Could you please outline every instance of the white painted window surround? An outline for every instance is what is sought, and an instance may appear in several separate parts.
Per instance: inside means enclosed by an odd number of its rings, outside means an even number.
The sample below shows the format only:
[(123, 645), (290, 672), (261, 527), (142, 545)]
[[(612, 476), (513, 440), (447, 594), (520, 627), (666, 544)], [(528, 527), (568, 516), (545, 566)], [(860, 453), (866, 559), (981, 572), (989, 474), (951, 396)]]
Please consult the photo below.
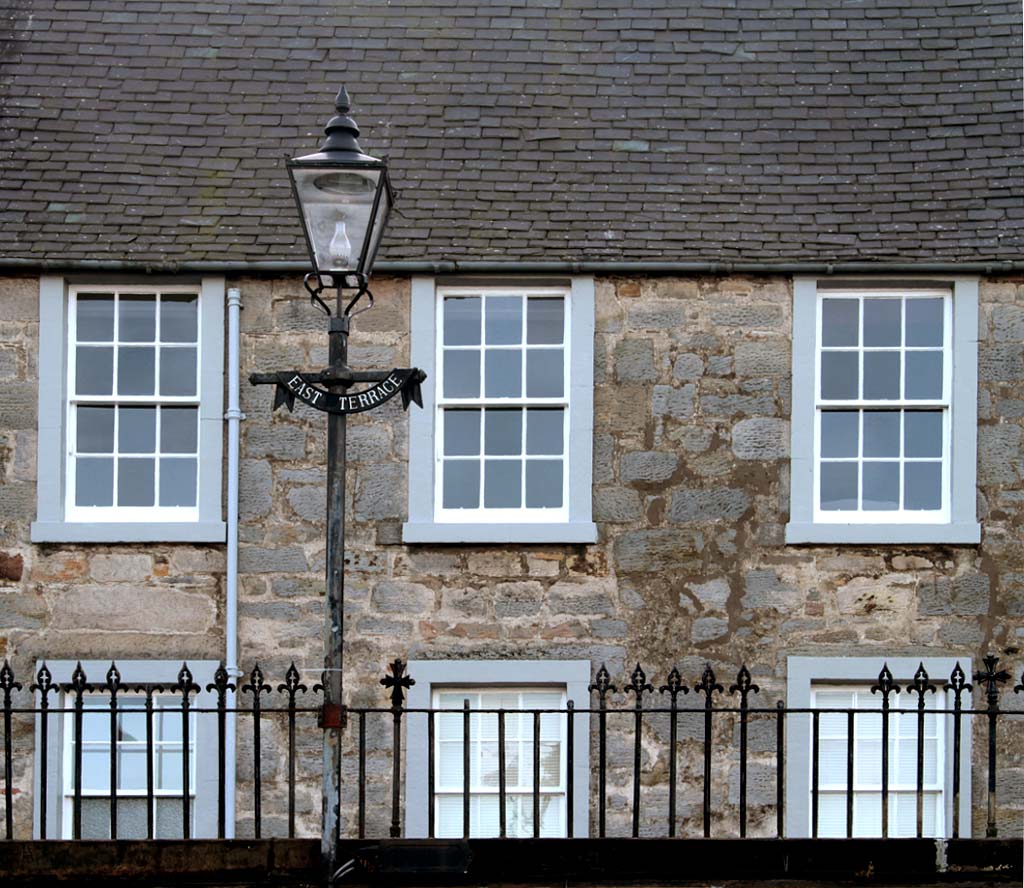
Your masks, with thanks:
[[(510, 660), (427, 660), (409, 662), (408, 673), (416, 682), (410, 690), (407, 702), (408, 709), (452, 708), (445, 691), (457, 689), (468, 694), (508, 690), (520, 695), (540, 691), (554, 691), (581, 711), (589, 708), (590, 661), (584, 660), (515, 661)], [(427, 715), (411, 713), (407, 719), (405, 836), (411, 838), (428, 837), (428, 756), (439, 752), (428, 748)], [(588, 834), (589, 806), (589, 754), (590, 744), (589, 715), (584, 712), (574, 717), (573, 751), (574, 795), (572, 812), (574, 837), (585, 838)], [(562, 721), (561, 747), (562, 769), (559, 786), (551, 791), (564, 793), (567, 761), (565, 750), (565, 721), (563, 716), (552, 716)], [(461, 813), (448, 823), (443, 813), (434, 819), (437, 836), (451, 833), (456, 818), (461, 837)], [(441, 716), (435, 716), (435, 743), (441, 743)], [(506, 744), (514, 742), (511, 717), (507, 725)], [(485, 694), (484, 708), (494, 707), (493, 698)], [(542, 724), (542, 743), (551, 726)], [(489, 790), (478, 788), (470, 790), (474, 797)], [(445, 797), (462, 800), (461, 790)], [(441, 781), (445, 768), (437, 767), (435, 771)], [(510, 799), (516, 790), (510, 785)]]
[(39, 315), (39, 358), (37, 515), (30, 532), (33, 542), (224, 542), (225, 532), (222, 509), (224, 311), (226, 285), (222, 277), (175, 276), (158, 282), (172, 289), (191, 289), (199, 294), (199, 365), (197, 397), (189, 402), (198, 404), (198, 495), (194, 508), (132, 508), (107, 510), (98, 520), (89, 517), (88, 509), (76, 509), (69, 491), (74, 481), (73, 430), (75, 411), (69, 409), (69, 365), (73, 367), (73, 355), (69, 354), (73, 323), (70, 312), (76, 290), (122, 288), (159, 289), (157, 282), (138, 277), (81, 275), (71, 278), (45, 275), (40, 278)]
[[(411, 363), (428, 373), (423, 387), (424, 409), (410, 411), (409, 517), (402, 530), (405, 543), (588, 543), (596, 541), (597, 532), (591, 516), (592, 489), (594, 286), (592, 277), (581, 276), (563, 279), (523, 279), (511, 280), (414, 277), (412, 282), (411, 335)], [(538, 297), (564, 297), (566, 322), (565, 349), (568, 353), (565, 371), (568, 384), (562, 398), (538, 400), (537, 407), (566, 408), (567, 429), (563, 439), (564, 493), (561, 508), (443, 508), (441, 497), (442, 438), (445, 407), (503, 406), (502, 401), (480, 397), (477, 402), (439, 401), (438, 392), (443, 295), (472, 293), (495, 294), (499, 292)], [(507, 403), (515, 408), (529, 406), (525, 391)], [(471, 458), (458, 456), (447, 464), (469, 465)], [(526, 442), (524, 467), (532, 466)], [(520, 346), (505, 346), (510, 357)], [(539, 462), (554, 464), (550, 457)]]
[[(969, 277), (899, 280), (859, 279), (830, 280), (798, 277), (794, 280), (790, 522), (786, 526), (787, 543), (876, 544), (954, 543), (972, 544), (981, 541), (976, 511), (978, 278)], [(940, 350), (909, 347), (906, 337), (889, 351), (890, 355), (915, 354), (911, 360), (925, 360), (941, 351), (943, 364), (942, 393), (926, 398), (912, 397), (910, 391), (895, 400), (823, 399), (821, 389), (823, 300), (844, 298), (864, 305), (868, 300), (886, 296), (903, 298), (903, 310), (916, 299), (944, 300), (945, 341)], [(906, 443), (893, 463), (877, 459), (860, 444), (859, 461), (881, 476), (888, 466), (899, 479), (911, 463), (914, 474), (941, 470), (941, 504), (936, 508), (882, 510), (869, 508), (865, 487), (865, 504), (851, 510), (820, 508), (819, 495), (822, 478), (822, 416), (828, 411), (848, 410), (847, 417), (880, 420), (896, 417), (901, 442), (909, 415), (916, 422), (941, 417), (941, 460), (907, 458)], [(831, 463), (832, 469), (843, 466), (842, 461)]]
[[(154, 775), (156, 802), (156, 837), (181, 837), (180, 693), (167, 692), (154, 694)], [(109, 693), (86, 694), (87, 703), (97, 705), (97, 716), (86, 717), (83, 728), (83, 838), (108, 838), (109, 746), (99, 737), (109, 735)], [(47, 838), (72, 838), (73, 760), (73, 723), (71, 714), (51, 712), (48, 717), (47, 761)], [(217, 750), (216, 716), (193, 712), (190, 721), (192, 834), (194, 838), (214, 838), (217, 833), (217, 767), (215, 754), (204, 754), (202, 750)], [(145, 808), (138, 808), (145, 799), (145, 718), (143, 710), (136, 708), (122, 718), (119, 806), (118, 817), (127, 838), (145, 838)], [(125, 661), (117, 662), (123, 684), (157, 684), (173, 688), (182, 665), (180, 661)], [(204, 688), (212, 682), (219, 663), (213, 661), (189, 661), (189, 668), (200, 691), (191, 697), (192, 708), (215, 708), (215, 695)], [(45, 661), (55, 685), (70, 683), (77, 660)], [(110, 666), (109, 661), (85, 660), (80, 662), (90, 683), (102, 683)], [(40, 767), (35, 767), (34, 837), (40, 837)], [(48, 695), (50, 709), (71, 709), (72, 696), (64, 693)], [(119, 697), (128, 706), (141, 707), (146, 695), (125, 690)], [(36, 765), (42, 765), (41, 716), (36, 715)], [(96, 762), (89, 761), (85, 751), (91, 750)], [(160, 776), (162, 763), (167, 776)], [(131, 738), (141, 730), (141, 738)], [(229, 785), (228, 798), (234, 793)]]
[[(918, 696), (904, 691), (922, 663), (937, 691), (925, 701), (930, 708), (953, 709), (954, 696), (943, 689), (958, 661), (966, 676), (973, 674), (970, 658), (942, 657), (789, 657), (787, 661), (787, 705), (789, 709), (826, 708), (845, 705), (836, 692), (856, 689), (867, 703), (859, 702), (855, 708), (881, 707), (877, 696), (869, 693), (884, 665), (889, 667), (895, 682), (904, 692), (890, 697), (891, 708), (916, 709)], [(953, 767), (960, 767), (959, 836), (971, 837), (971, 719), (964, 716), (961, 732), (960, 763), (953, 763), (953, 716), (936, 713), (926, 720), (926, 801), (925, 836), (937, 831), (947, 837), (952, 835), (953, 811)], [(790, 714), (786, 721), (786, 837), (811, 837), (812, 726), (810, 714)], [(898, 750), (900, 730), (916, 731), (916, 716), (903, 716), (904, 726), (899, 725), (899, 715), (890, 716), (890, 837), (907, 833), (908, 816), (902, 816), (903, 832), (896, 811), (909, 797), (913, 802), (916, 773), (913, 751), (915, 741), (901, 741), (912, 748)], [(863, 771), (855, 770), (855, 834), (880, 835), (878, 808), (880, 796), (876, 763)], [(833, 788), (842, 789), (843, 811), (826, 811), (826, 791), (822, 792), (819, 810), (819, 837), (835, 833), (845, 838), (845, 726), (837, 721), (837, 752), (842, 760), (835, 770)], [(855, 733), (861, 755), (869, 754), (870, 737), (880, 737), (880, 716), (875, 726), (864, 721), (873, 716), (861, 715)], [(820, 780), (823, 791), (830, 785), (827, 743), (831, 728), (825, 727), (826, 716), (822, 716)], [(929, 755), (935, 763), (934, 775), (928, 770)], [(964, 708), (970, 707), (969, 694), (962, 699)], [(913, 804), (900, 813), (912, 812)]]

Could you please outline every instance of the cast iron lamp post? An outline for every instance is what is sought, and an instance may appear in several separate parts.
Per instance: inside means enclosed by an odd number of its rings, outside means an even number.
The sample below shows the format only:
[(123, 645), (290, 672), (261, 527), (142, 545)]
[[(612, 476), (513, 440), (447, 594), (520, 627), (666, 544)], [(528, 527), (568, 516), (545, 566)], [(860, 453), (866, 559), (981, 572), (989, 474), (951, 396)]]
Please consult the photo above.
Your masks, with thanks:
[[(317, 153), (289, 160), (287, 166), (314, 270), (304, 278), (312, 302), (328, 315), (329, 367), (318, 372), (286, 371), (251, 374), (250, 383), (276, 385), (274, 409), (285, 404), (291, 411), (296, 398), (328, 414), (326, 584), (322, 726), (324, 730), (322, 855), (329, 877), (333, 874), (339, 828), (341, 733), (345, 723), (342, 699), (346, 415), (370, 410), (400, 393), (406, 409), (411, 400), (422, 406), (419, 387), (426, 375), (415, 368), (354, 372), (347, 364), (347, 346), (351, 318), (374, 305), (367, 285), (393, 200), (386, 162), (363, 154), (356, 141), (360, 130), (348, 115), (351, 100), (343, 87), (336, 98), (337, 113), (325, 127), (326, 138)], [(328, 289), (336, 290), (334, 310), (321, 296)], [(349, 390), (356, 383), (374, 383), (358, 393)], [(355, 308), (364, 296), (367, 304)]]

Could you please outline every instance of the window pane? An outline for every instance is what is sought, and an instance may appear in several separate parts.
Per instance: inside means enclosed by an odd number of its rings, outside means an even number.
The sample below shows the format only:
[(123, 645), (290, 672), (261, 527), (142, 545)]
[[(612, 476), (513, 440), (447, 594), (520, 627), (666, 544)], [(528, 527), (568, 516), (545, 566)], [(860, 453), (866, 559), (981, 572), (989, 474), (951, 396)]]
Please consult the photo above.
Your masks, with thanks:
[(480, 353), (476, 351), (444, 351), (444, 398), (463, 398), (478, 397), (480, 393)]
[(120, 297), (118, 311), (118, 337), (120, 341), (143, 342), (153, 342), (156, 337), (156, 303), (153, 295), (132, 295)]
[(900, 453), (900, 411), (864, 411), (864, 430), (863, 453), (864, 457), (898, 457)]
[(76, 465), (76, 494), (75, 501), (77, 506), (111, 506), (113, 502), (113, 459), (83, 458), (78, 458)]
[(527, 413), (527, 454), (549, 454), (560, 455), (563, 451), (564, 410), (559, 409), (529, 409)]
[(895, 351), (887, 352), (867, 352), (863, 354), (864, 366), (864, 381), (863, 398), (869, 400), (894, 400), (900, 398), (900, 353)]
[(97, 749), (84, 748), (82, 758), (82, 784), (83, 790), (92, 790), (109, 791), (110, 784), (109, 777), (109, 748)]
[(160, 789), (169, 790), (182, 790), (182, 778), (183, 756), (181, 750), (162, 749), (157, 752), (157, 785)]
[(864, 300), (864, 346), (899, 346), (901, 342), (901, 299), (883, 299), (872, 298)]
[(103, 395), (112, 395), (113, 365), (113, 348), (79, 347), (76, 350), (76, 390), (78, 394)]
[(444, 415), (444, 455), (477, 455), (480, 451), (480, 432), (481, 410), (445, 410)]
[(854, 299), (825, 298), (822, 304), (822, 346), (855, 346), (859, 344), (859, 301)]
[(198, 338), (198, 298), (194, 295), (163, 295), (161, 299), (160, 314), (160, 339), (164, 342), (196, 342)]
[(563, 342), (564, 317), (564, 298), (541, 298), (528, 298), (527, 321), (527, 343), (532, 344), (559, 344)]
[[(103, 799), (87, 798), (82, 800), (81, 817), (81, 835), (83, 839), (109, 839), (109, 801)], [(83, 779), (83, 788), (85, 788), (85, 783)]]
[(559, 349), (530, 349), (527, 353), (527, 397), (561, 397), (564, 391), (563, 368), (563, 351)]
[(939, 351), (930, 352), (907, 352), (906, 357), (906, 399), (941, 399), (943, 390), (943, 353)]
[[(183, 809), (180, 798), (161, 798), (156, 801), (156, 814), (155, 835), (157, 839), (179, 839), (183, 837), (182, 822)], [(195, 815), (195, 805), (190, 808), (190, 821), (191, 835), (195, 835), (194, 829)], [(178, 780), (180, 784), (180, 775)]]
[(449, 297), (444, 300), (443, 342), (447, 345), (474, 345), (480, 343), (481, 312), (481, 297)]
[(151, 453), (155, 451), (156, 435), (156, 407), (120, 407), (119, 412), (118, 447), (120, 453)]
[(118, 356), (118, 394), (123, 395), (154, 395), (155, 349), (151, 347), (124, 347), (119, 349)]
[(480, 469), (479, 462), (474, 460), (449, 460), (444, 462), (443, 489), (443, 508), (479, 508), (479, 495)]
[(146, 458), (123, 458), (118, 460), (118, 506), (154, 506), (154, 482), (155, 460)]
[(484, 507), (489, 508), (519, 508), (521, 504), (521, 482), (522, 462), (518, 460), (485, 460), (484, 492)]
[(114, 408), (79, 406), (76, 415), (77, 419), (76, 444), (78, 452), (103, 453), (113, 453), (114, 425)]
[(516, 344), (521, 342), (522, 332), (522, 299), (518, 297), (493, 297), (486, 300), (485, 305), (485, 341), (489, 344)]
[(944, 342), (944, 300), (937, 298), (926, 298), (922, 299), (907, 299), (906, 304), (907, 332), (906, 341), (907, 346), (942, 346)]
[(165, 453), (196, 453), (198, 444), (197, 435), (198, 409), (194, 407), (162, 407), (160, 414), (161, 433), (160, 438), (160, 450)]
[(858, 456), (859, 431), (859, 411), (826, 411), (821, 414), (821, 456), (837, 458)]
[(907, 411), (904, 416), (905, 448), (904, 455), (908, 457), (942, 457), (942, 437), (943, 415), (941, 411)]
[(140, 749), (129, 748), (120, 750), (118, 765), (118, 789), (146, 789), (146, 752), (144, 748)]
[(196, 506), (197, 472), (197, 460), (193, 458), (165, 458), (160, 460), (160, 506), (171, 507), (177, 506), (188, 507)]
[(562, 469), (563, 465), (561, 460), (529, 460), (526, 466), (526, 507), (531, 508), (559, 508), (562, 504)]
[(863, 501), (862, 508), (866, 510), (895, 510), (899, 508), (899, 462), (866, 462), (863, 466)]
[(487, 349), (485, 356), (485, 397), (519, 397), (521, 393), (521, 352), (517, 350), (499, 350)]
[(77, 305), (76, 314), (76, 339), (81, 342), (87, 341), (108, 342), (113, 341), (114, 321), (114, 300), (112, 295), (87, 294), (79, 294), (76, 300)]
[(161, 350), (160, 367), (160, 391), (161, 395), (180, 396), (190, 396), (196, 394), (197, 361), (197, 351), (193, 348), (166, 348)]
[(521, 410), (486, 410), (485, 415), (485, 453), (489, 455), (519, 455), (522, 451), (522, 420), (523, 414)]
[(820, 490), (821, 510), (857, 510), (857, 487), (858, 467), (857, 463), (821, 463)]
[(821, 399), (857, 399), (859, 395), (859, 358), (857, 352), (821, 352)]
[(941, 463), (924, 462), (920, 463), (905, 463), (904, 471), (905, 475), (904, 508), (911, 510), (937, 510), (941, 508), (941, 486), (942, 468)]

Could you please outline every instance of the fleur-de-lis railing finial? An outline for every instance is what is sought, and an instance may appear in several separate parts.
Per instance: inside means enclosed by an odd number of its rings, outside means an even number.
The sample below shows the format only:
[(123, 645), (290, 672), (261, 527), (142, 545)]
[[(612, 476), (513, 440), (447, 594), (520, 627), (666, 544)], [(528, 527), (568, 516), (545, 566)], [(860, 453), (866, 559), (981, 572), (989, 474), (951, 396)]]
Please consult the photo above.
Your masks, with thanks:
[(880, 671), (877, 684), (873, 685), (870, 689), (872, 694), (881, 693), (884, 705), (888, 705), (888, 699), (891, 694), (900, 692), (900, 686), (894, 682), (892, 674), (886, 662)]
[(610, 680), (610, 675), (605, 664), (602, 663), (595, 677), (595, 681), (588, 686), (589, 691), (598, 693), (600, 706), (604, 707), (607, 700), (607, 696), (609, 692), (614, 692), (618, 689)]
[(983, 658), (984, 671), (975, 672), (974, 681), (983, 686), (986, 694), (986, 699), (989, 709), (997, 708), (1000, 685), (1010, 680), (1011, 676), (1006, 670), (996, 671), (999, 657), (990, 654)]
[(690, 690), (682, 681), (681, 675), (677, 668), (673, 666), (666, 679), (666, 684), (659, 688), (660, 693), (669, 693), (671, 702), (674, 708), (676, 704), (679, 693), (687, 694)]
[(187, 703), (190, 695), (194, 693), (199, 693), (201, 689), (199, 685), (194, 681), (194, 677), (186, 662), (183, 663), (177, 677), (177, 682), (171, 690), (181, 692), (183, 698), (183, 702)]
[(746, 708), (748, 695), (752, 693), (756, 694), (760, 692), (759, 686), (753, 682), (748, 668), (743, 664), (738, 671), (736, 683), (730, 686), (729, 693), (731, 695), (738, 693), (741, 695), (741, 707)]
[(966, 680), (966, 676), (958, 660), (951, 673), (949, 681), (943, 688), (946, 691), (953, 691), (955, 703), (959, 705), (962, 693), (973, 691), (973, 685)]
[(218, 701), (225, 700), (228, 692), (236, 689), (235, 684), (230, 681), (230, 677), (226, 669), (225, 665), (222, 660), (214, 674), (214, 678), (213, 682), (207, 684), (206, 688), (207, 692), (213, 691), (217, 693)]
[(405, 692), (415, 684), (415, 680), (409, 675), (405, 673), (406, 662), (397, 657), (388, 667), (388, 671), (380, 680), (380, 684), (390, 691), (391, 705), (394, 710), (401, 710), (404, 704)]
[(112, 696), (116, 696), (122, 685), (122, 679), (120, 671), (118, 670), (114, 661), (112, 661), (106, 675), (106, 690), (109, 690)]
[(29, 686), (31, 691), (40, 693), (44, 708), (46, 707), (48, 694), (57, 689), (52, 680), (52, 674), (44, 661), (37, 672), (36, 681)]
[(640, 664), (638, 662), (631, 675), (629, 684), (625, 685), (623, 689), (624, 693), (633, 693), (635, 696), (635, 704), (636, 708), (642, 708), (642, 698), (644, 693), (652, 693), (654, 689), (652, 685), (647, 682), (645, 673)]
[(913, 680), (907, 687), (908, 693), (917, 693), (919, 696), (919, 707), (923, 707), (925, 694), (929, 692), (934, 693), (936, 689), (934, 685), (930, 683), (928, 674), (922, 661), (914, 675)]
[(710, 705), (712, 701), (714, 693), (723, 693), (724, 689), (722, 685), (717, 683), (714, 671), (709, 663), (706, 664), (700, 679), (693, 689), (695, 693), (703, 693), (706, 697), (706, 705)]
[(285, 692), (288, 696), (288, 704), (290, 708), (294, 708), (296, 695), (307, 691), (307, 686), (301, 682), (299, 673), (293, 660), (286, 672), (284, 683), (278, 685), (278, 692)]
[(2, 667), (0, 667), (0, 690), (4, 691), (5, 700), (8, 699), (13, 691), (22, 689), (22, 685), (15, 681), (14, 673), (8, 661), (5, 659)]
[(248, 683), (242, 686), (241, 691), (251, 693), (257, 702), (260, 694), (268, 694), (272, 692), (272, 687), (264, 679), (264, 675), (257, 662), (250, 673), (249, 679)]

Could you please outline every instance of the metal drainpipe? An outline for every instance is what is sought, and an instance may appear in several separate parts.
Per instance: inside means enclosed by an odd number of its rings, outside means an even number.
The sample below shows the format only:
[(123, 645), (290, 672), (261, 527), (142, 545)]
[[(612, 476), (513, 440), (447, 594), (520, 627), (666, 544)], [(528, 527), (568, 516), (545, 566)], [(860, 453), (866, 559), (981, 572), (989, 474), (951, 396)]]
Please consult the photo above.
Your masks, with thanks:
[[(240, 325), (241, 297), (239, 288), (228, 288), (227, 293), (228, 321), (228, 408), (225, 415), (228, 427), (226, 598), (225, 619), (225, 667), (231, 682), (237, 686), (242, 674), (238, 664), (237, 622), (238, 618), (238, 528), (240, 423), (244, 416), (240, 409)], [(235, 837), (236, 725), (236, 694), (229, 691), (227, 699), (228, 708), (225, 743), (225, 769), (229, 785), (225, 815), (225, 837), (230, 839)]]

